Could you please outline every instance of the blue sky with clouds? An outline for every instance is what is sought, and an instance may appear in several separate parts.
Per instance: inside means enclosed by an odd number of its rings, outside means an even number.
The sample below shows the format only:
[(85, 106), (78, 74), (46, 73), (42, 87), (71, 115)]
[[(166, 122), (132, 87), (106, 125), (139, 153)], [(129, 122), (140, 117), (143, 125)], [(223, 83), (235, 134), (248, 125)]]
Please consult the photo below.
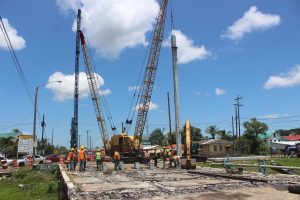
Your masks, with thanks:
[[(201, 128), (203, 133), (208, 125), (217, 125), (220, 129), (231, 130), (231, 117), (234, 113), (234, 98), (238, 95), (242, 95), (241, 122), (246, 121), (253, 117), (257, 117), (269, 125), (269, 131), (299, 127), (300, 117), (299, 99), (300, 71), (300, 37), (300, 2), (296, 0), (278, 1), (222, 1), (172, 0), (175, 30), (172, 31), (177, 36), (178, 56), (181, 125), (188, 118), (193, 125)], [(48, 0), (42, 1), (0, 0), (0, 13), (23, 70), (33, 93), (36, 86), (54, 80), (63, 80), (61, 84), (55, 83), (39, 88), (38, 108), (40, 115), (45, 114), (46, 122), (46, 136), (50, 137), (54, 129), (54, 144), (69, 146), (71, 117), (73, 116), (73, 101), (75, 46), (74, 22), (78, 8), (82, 9), (82, 25), (91, 47), (96, 71), (99, 75), (99, 83), (109, 106), (116, 126), (120, 132), (122, 122), (126, 119), (134, 92), (130, 90), (136, 85), (160, 2), (153, 0), (100, 0), (96, 1), (78, 0)], [(33, 106), (24, 89), (1, 32), (0, 37), (0, 111), (0, 132), (9, 132), (13, 127), (27, 133), (32, 133), (33, 119)], [(156, 128), (168, 128), (167, 91), (171, 93), (172, 113), (174, 113), (173, 96), (171, 52), (169, 42), (171, 29), (170, 10), (169, 6), (166, 22), (163, 47), (162, 48), (152, 98), (152, 108), (149, 112), (149, 130)], [(90, 130), (95, 146), (99, 144), (100, 137), (84, 71), (84, 63), (81, 55), (80, 71), (79, 132), (86, 139), (86, 130)], [(38, 136), (41, 137), (41, 129), (38, 123)], [(172, 114), (173, 128), (174, 126), (174, 114)]]

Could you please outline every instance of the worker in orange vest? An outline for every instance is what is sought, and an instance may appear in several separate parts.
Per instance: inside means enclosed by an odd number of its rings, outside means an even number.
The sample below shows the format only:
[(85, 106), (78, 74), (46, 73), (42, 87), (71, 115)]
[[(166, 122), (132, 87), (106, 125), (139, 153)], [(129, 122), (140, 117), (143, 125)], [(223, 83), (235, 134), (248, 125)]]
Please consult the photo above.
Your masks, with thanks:
[(68, 154), (66, 162), (67, 164), (67, 171), (72, 171), (73, 170), (73, 166), (74, 152), (73, 153), (74, 149), (72, 147), (70, 151)]
[(119, 168), (120, 158), (121, 160), (120, 155), (118, 151), (115, 151), (114, 154), (113, 158), (114, 156), (115, 167), (113, 168), (117, 171)]
[(81, 146), (79, 151), (78, 152), (78, 158), (80, 165), (79, 166), (79, 170), (80, 172), (84, 171), (84, 167), (85, 155), (84, 147), (82, 146)]

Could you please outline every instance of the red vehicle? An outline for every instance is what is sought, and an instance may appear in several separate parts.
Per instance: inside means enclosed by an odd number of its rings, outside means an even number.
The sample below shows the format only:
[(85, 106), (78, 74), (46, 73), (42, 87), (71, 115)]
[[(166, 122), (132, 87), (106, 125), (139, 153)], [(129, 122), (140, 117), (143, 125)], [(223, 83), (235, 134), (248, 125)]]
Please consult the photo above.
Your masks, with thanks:
[(51, 160), (51, 162), (59, 162), (60, 158), (60, 156), (55, 154), (51, 154), (47, 156), (46, 155), (46, 160)]

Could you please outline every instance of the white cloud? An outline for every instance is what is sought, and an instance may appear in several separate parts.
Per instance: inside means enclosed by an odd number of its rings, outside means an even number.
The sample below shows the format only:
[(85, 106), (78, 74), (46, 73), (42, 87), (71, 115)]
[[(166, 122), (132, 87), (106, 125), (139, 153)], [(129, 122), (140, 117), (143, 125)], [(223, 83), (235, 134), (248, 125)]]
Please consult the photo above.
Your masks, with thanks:
[[(26, 43), (23, 37), (18, 35), (18, 31), (12, 26), (11, 26), (6, 18), (2, 18), (3, 23), (5, 27), (7, 33), (9, 37), (10, 41), (12, 45), (15, 50), (20, 50), (26, 47)], [(3, 33), (1, 31), (0, 38), (0, 48), (8, 50), (7, 44), (4, 37)], [(1, 26), (3, 29), (2, 25)]]
[(225, 90), (220, 88), (216, 88), (215, 90), (215, 94), (218, 96), (224, 95), (226, 92)]
[(258, 11), (256, 6), (252, 6), (249, 10), (245, 12), (243, 17), (234, 22), (233, 25), (229, 26), (225, 32), (221, 36), (221, 37), (226, 38), (228, 38), (232, 40), (238, 40), (242, 38), (246, 33), (250, 33), (257, 30), (264, 30), (280, 24), (281, 19), (279, 15), (271, 14), (265, 14), (259, 11)]
[(140, 86), (129, 86), (128, 89), (129, 92), (133, 91), (141, 89), (140, 88)]
[[(149, 110), (156, 110), (160, 107), (159, 106), (151, 101), (149, 106)], [(140, 105), (137, 105), (135, 108), (135, 110), (138, 110)]]
[(283, 115), (279, 114), (275, 113), (277, 114), (269, 114), (263, 117), (263, 118), (268, 119), (276, 119), (284, 117), (287, 117), (291, 115), (287, 114), (281, 114)]
[[(211, 54), (205, 47), (206, 46), (199, 46), (195, 45), (193, 40), (189, 38), (185, 35), (179, 30), (174, 30), (173, 29), (172, 34), (176, 36), (176, 42), (178, 49), (178, 63), (183, 64), (185, 64), (195, 60), (202, 60), (207, 58), (212, 55)], [(171, 34), (166, 41), (165, 40), (163, 46), (170, 46), (171, 36)]]
[[(59, 101), (63, 101), (74, 98), (74, 74), (70, 75), (66, 75), (61, 72), (56, 72), (51, 75), (50, 75), (48, 80), (49, 82), (53, 81), (57, 81), (59, 80), (63, 82), (61, 83), (53, 83), (46, 85), (46, 88), (50, 90), (54, 93), (54, 98)], [(89, 94), (89, 86), (87, 80), (86, 73), (80, 71), (79, 76), (79, 97), (83, 98), (88, 96)], [(104, 83), (103, 79), (100, 75), (96, 74), (95, 73), (97, 84), (97, 88), (103, 87)], [(99, 92), (104, 94), (102, 95), (108, 95), (112, 92), (108, 89), (106, 89)]]
[(279, 115), (281, 114), (270, 114), (265, 116), (262, 118), (271, 119), (275, 119), (281, 116)]
[(57, 0), (56, 2), (58, 7), (65, 13), (70, 10), (76, 13), (79, 7), (82, 11), (82, 24), (90, 43), (91, 47), (95, 48), (97, 53), (104, 57), (111, 59), (116, 59), (125, 48), (133, 48), (139, 45), (145, 45), (147, 44), (145, 36), (147, 32), (152, 30), (153, 26), (159, 7), (158, 3), (154, 0), (109, 0), (99, 0), (95, 1), (87, 0)]
[(272, 76), (270, 76), (266, 82), (264, 84), (264, 88), (266, 89), (281, 88), (292, 87), (298, 85), (300, 85), (300, 65), (296, 65), (295, 67), (291, 69), (288, 73), (282, 73), (278, 75)]

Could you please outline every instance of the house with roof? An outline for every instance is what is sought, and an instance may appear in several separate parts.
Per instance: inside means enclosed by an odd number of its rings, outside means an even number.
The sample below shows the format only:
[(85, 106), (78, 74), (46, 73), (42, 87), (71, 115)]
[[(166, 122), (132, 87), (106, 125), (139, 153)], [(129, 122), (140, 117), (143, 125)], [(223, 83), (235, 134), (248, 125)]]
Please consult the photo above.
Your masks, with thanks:
[(191, 151), (192, 149), (192, 154), (203, 157), (220, 157), (229, 156), (233, 154), (233, 142), (217, 138), (219, 139), (212, 139), (197, 141), (193, 141)]
[(300, 135), (291, 135), (287, 136), (283, 136), (284, 139), (288, 141), (300, 141)]

